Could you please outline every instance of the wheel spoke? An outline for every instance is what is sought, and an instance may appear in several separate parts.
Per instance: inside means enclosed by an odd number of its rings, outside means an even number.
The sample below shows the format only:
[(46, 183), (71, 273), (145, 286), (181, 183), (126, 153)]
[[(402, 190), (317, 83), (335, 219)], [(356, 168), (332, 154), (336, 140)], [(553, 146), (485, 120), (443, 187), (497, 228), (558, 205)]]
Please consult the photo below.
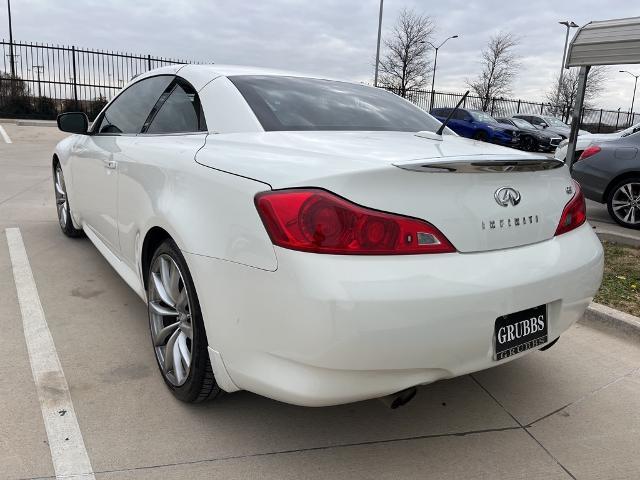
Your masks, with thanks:
[(174, 369), (174, 356), (173, 352), (175, 348), (175, 343), (180, 332), (177, 328), (169, 339), (165, 348), (164, 361), (164, 369), (165, 373), (168, 373)]
[(62, 205), (61, 212), (61, 221), (65, 226), (67, 222), (67, 212), (66, 203)]
[(171, 307), (174, 307), (174, 302), (168, 294), (165, 288), (161, 279), (158, 274), (154, 272), (152, 275), (152, 279), (154, 284), (154, 287), (158, 295), (165, 304)]
[(615, 210), (619, 210), (623, 208), (626, 208), (631, 206), (631, 202), (625, 201), (616, 200), (612, 201), (612, 208)]
[(634, 208), (630, 208), (626, 214), (623, 220), (629, 223), (633, 223), (635, 221), (633, 220), (635, 217), (634, 211), (635, 209)]
[(173, 358), (173, 366), (174, 374), (179, 385), (183, 382), (186, 376), (182, 361), (182, 357), (179, 345), (180, 334), (178, 331), (176, 336), (174, 333), (176, 339), (173, 343), (170, 355), (171, 354)]
[(177, 316), (178, 312), (175, 309), (163, 306), (158, 302), (153, 301), (149, 302), (149, 306), (153, 313), (163, 316)]
[(632, 189), (630, 184), (624, 184), (620, 189), (621, 192), (624, 193), (629, 200), (633, 200), (634, 197), (633, 196)]
[(178, 294), (178, 297), (176, 303), (176, 308), (179, 312), (184, 313), (188, 313), (185, 307), (188, 305), (188, 298), (186, 290), (186, 288), (182, 288), (184, 289)]
[(191, 324), (191, 320), (189, 319), (190, 320), (184, 322), (179, 326), (182, 331), (189, 339), (193, 340), (193, 329)]
[(162, 328), (155, 334), (154, 339), (154, 345), (158, 347), (164, 345), (168, 337), (174, 333), (179, 326), (179, 322), (176, 322)]
[(191, 358), (191, 354), (189, 351), (187, 344), (187, 337), (183, 332), (178, 338), (177, 342), (183, 363), (188, 370), (190, 368)]

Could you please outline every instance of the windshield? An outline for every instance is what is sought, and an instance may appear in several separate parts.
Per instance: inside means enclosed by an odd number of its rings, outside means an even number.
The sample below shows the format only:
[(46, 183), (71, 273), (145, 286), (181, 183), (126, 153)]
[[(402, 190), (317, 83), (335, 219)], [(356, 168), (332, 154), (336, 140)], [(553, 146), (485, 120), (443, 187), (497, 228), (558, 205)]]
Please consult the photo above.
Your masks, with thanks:
[(569, 126), (560, 120), (554, 117), (543, 117), (546, 122), (551, 126), (561, 127), (565, 127), (569, 128)]
[(531, 124), (525, 120), (517, 118), (513, 118), (511, 119), (518, 128), (529, 129), (535, 129), (535, 127)]
[(335, 81), (308, 78), (277, 76), (255, 76), (232, 76), (228, 78), (241, 93), (266, 131), (338, 130), (383, 131), (436, 131), (441, 123), (422, 110), (394, 94), (385, 90), (367, 86)]
[(622, 131), (622, 137), (625, 137), (637, 132), (640, 131), (640, 123), (638, 123)]
[(470, 111), (470, 113), (475, 120), (486, 123), (499, 123), (493, 117), (486, 113), (481, 111)]

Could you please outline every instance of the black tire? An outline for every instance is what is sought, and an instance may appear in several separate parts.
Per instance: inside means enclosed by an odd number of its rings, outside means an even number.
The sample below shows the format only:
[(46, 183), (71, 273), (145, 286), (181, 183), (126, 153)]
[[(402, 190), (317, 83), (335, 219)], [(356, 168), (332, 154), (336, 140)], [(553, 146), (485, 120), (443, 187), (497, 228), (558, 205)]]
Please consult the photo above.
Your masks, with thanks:
[[(640, 176), (630, 177), (622, 179), (614, 184), (609, 190), (606, 201), (609, 214), (618, 224), (626, 228), (635, 229), (640, 229)], [(628, 196), (623, 192), (625, 188), (632, 188), (632, 199), (629, 200), (630, 208), (620, 207), (619, 202), (614, 206), (614, 202), (627, 200)], [(630, 209), (634, 210), (628, 218), (632, 221), (625, 220)], [(618, 208), (616, 211), (614, 207)]]
[[(147, 296), (151, 299), (150, 293), (152, 282), (152, 268), (158, 257), (162, 255), (170, 257), (178, 267), (187, 295), (189, 304), (193, 339), (190, 341), (191, 355), (191, 363), (187, 377), (183, 384), (176, 386), (170, 380), (161, 365), (157, 353), (156, 358), (159, 369), (167, 386), (178, 400), (189, 403), (195, 403), (214, 399), (220, 396), (223, 392), (217, 384), (212, 369), (207, 348), (208, 344), (201, 311), (194, 283), (185, 260), (178, 247), (172, 239), (167, 239), (157, 248), (151, 261), (148, 273)], [(148, 306), (148, 314), (151, 330), (152, 315), (150, 306)], [(156, 350), (152, 334), (152, 347)]]
[(529, 136), (526, 136), (522, 138), (522, 149), (526, 151), (534, 152), (538, 151), (538, 146), (537, 142), (533, 137)]
[(84, 236), (84, 233), (82, 229), (76, 229), (73, 224), (70, 205), (66, 189), (63, 172), (59, 162), (55, 161), (53, 165), (53, 175), (54, 191), (56, 202), (56, 209), (61, 230), (67, 237), (76, 238)]
[(479, 130), (473, 135), (473, 139), (484, 142), (488, 141), (488, 136), (486, 132), (481, 130)]

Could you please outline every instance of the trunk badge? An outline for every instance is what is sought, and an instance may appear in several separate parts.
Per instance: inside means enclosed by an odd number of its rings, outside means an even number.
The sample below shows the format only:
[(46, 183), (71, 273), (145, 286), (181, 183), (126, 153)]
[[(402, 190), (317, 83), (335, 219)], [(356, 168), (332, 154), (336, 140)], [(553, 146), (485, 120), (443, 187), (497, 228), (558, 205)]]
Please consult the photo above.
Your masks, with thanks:
[(502, 187), (495, 191), (494, 196), (497, 203), (501, 206), (506, 207), (510, 204), (513, 206), (515, 206), (519, 204), (521, 200), (521, 194), (516, 190), (510, 187)]

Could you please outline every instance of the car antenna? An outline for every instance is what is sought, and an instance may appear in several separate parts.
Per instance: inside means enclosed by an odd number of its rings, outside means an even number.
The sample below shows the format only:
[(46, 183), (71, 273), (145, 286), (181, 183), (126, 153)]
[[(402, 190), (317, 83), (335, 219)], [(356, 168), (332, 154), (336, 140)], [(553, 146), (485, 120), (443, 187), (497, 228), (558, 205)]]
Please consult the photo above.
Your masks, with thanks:
[(438, 130), (436, 131), (436, 135), (441, 136), (445, 128), (449, 121), (452, 117), (454, 113), (460, 106), (465, 100), (467, 96), (470, 92), (468, 89), (463, 96), (459, 101), (455, 107), (449, 114)]

